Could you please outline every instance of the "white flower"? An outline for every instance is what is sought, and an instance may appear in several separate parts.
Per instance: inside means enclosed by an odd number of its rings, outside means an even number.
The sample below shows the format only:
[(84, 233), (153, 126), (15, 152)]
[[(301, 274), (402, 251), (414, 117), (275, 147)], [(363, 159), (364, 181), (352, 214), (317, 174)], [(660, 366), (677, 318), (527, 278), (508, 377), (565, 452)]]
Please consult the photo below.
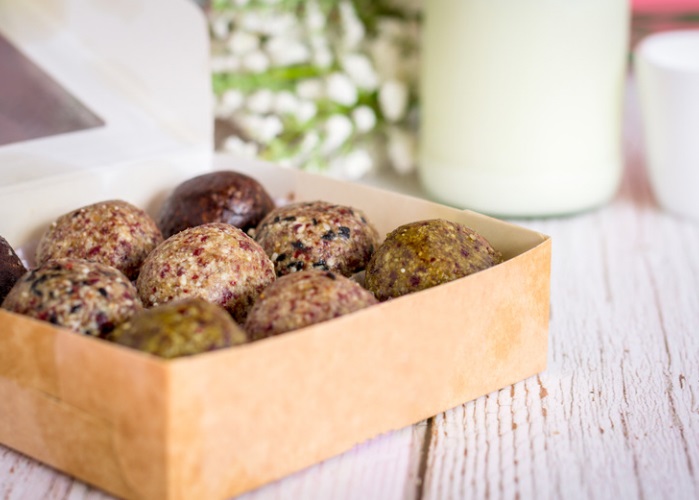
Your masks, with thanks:
[(266, 114), (272, 112), (274, 100), (274, 95), (272, 91), (267, 89), (260, 89), (249, 95), (246, 103), (247, 109), (254, 113), (261, 114)]
[(333, 159), (330, 163), (330, 170), (336, 175), (344, 179), (355, 180), (360, 179), (372, 169), (373, 165), (373, 159), (367, 150), (359, 148), (347, 154)]
[(269, 39), (265, 45), (267, 51), (273, 64), (277, 66), (288, 66), (307, 62), (310, 58), (310, 51), (308, 47), (298, 40), (293, 38), (277, 36)]
[(352, 81), (346, 74), (336, 72), (329, 75), (326, 79), (326, 89), (328, 98), (333, 101), (346, 106), (352, 106), (357, 102), (358, 96), (357, 88)]
[(255, 73), (261, 73), (267, 71), (270, 65), (269, 57), (263, 52), (259, 50), (256, 50), (249, 53), (244, 56), (242, 62), (242, 66), (249, 71)]
[(413, 135), (402, 129), (393, 126), (388, 132), (388, 140), (387, 151), (391, 164), (396, 171), (401, 174), (406, 174), (412, 172), (415, 168), (416, 146), (416, 141)]
[(283, 125), (280, 119), (275, 116), (263, 116), (252, 114), (244, 114), (237, 117), (238, 121), (247, 133), (248, 133), (257, 140), (263, 143), (269, 142), (283, 131)]
[(240, 91), (233, 89), (229, 89), (224, 92), (221, 97), (221, 106), (225, 109), (227, 113), (231, 113), (237, 110), (241, 107), (244, 102), (244, 95)]
[(242, 28), (250, 32), (272, 36), (281, 36), (298, 32), (297, 22), (296, 18), (293, 14), (282, 9), (272, 9), (267, 7), (258, 10), (252, 9), (248, 9), (241, 12), (238, 18), (238, 22)]
[(312, 63), (322, 69), (328, 68), (332, 64), (334, 59), (333, 54), (329, 46), (327, 37), (322, 33), (312, 33), (308, 40), (312, 54)]
[(312, 31), (320, 31), (324, 29), (326, 24), (326, 19), (318, 4), (317, 0), (310, 0), (306, 2), (305, 11), (305, 25)]
[(372, 65), (371, 61), (365, 55), (357, 53), (349, 53), (342, 57), (342, 67), (356, 85), (361, 89), (369, 91), (375, 90), (378, 86), (378, 76)]
[[(264, 155), (277, 163), (308, 170), (324, 171), (347, 179), (358, 179), (373, 169), (385, 166), (400, 172), (408, 172), (415, 168), (417, 110), (410, 97), (417, 94), (419, 51), (420, 15), (419, 4), (425, 0), (377, 0), (381, 4), (374, 14), (358, 11), (354, 0), (307, 0), (303, 2), (275, 0), (229, 0), (214, 3), (208, 12), (210, 32), (213, 40), (211, 63), (217, 91), (222, 91), (215, 101), (214, 115), (234, 122), (252, 142), (246, 142), (237, 137), (228, 138), (221, 147), (246, 156)], [(270, 68), (279, 73), (281, 90), (274, 90), (256, 85)], [(364, 95), (375, 93), (377, 98), (376, 105), (359, 104)], [(298, 78), (297, 65), (304, 71), (307, 66), (316, 76)], [(376, 30), (368, 31), (365, 14), (372, 15), (371, 23)], [(299, 138), (286, 145), (280, 138), (287, 136)]]
[(230, 20), (229, 16), (220, 15), (214, 18), (213, 18), (210, 24), (212, 34), (215, 38), (219, 40), (223, 40), (227, 38), (230, 32)]
[(334, 114), (325, 122), (325, 133), (324, 142), (322, 146), (322, 152), (326, 154), (335, 150), (341, 146), (351, 135), (353, 131), (353, 124), (347, 116), (339, 114)]
[(352, 110), (352, 116), (357, 132), (362, 133), (368, 132), (375, 127), (377, 120), (373, 109), (366, 105), (362, 105)]
[(254, 158), (257, 154), (257, 145), (251, 142), (246, 142), (236, 136), (230, 136), (225, 139), (222, 147), (225, 151), (237, 154), (243, 157)]
[(286, 90), (278, 92), (275, 96), (273, 106), (274, 112), (280, 115), (291, 114), (295, 114), (299, 107), (299, 99), (294, 94)]
[(263, 118), (260, 124), (260, 129), (258, 132), (258, 138), (262, 141), (267, 142), (278, 136), (282, 132), (284, 128), (282, 123), (280, 119), (276, 116), (267, 116)]
[(240, 58), (234, 55), (226, 55), (222, 56), (212, 56), (210, 63), (210, 69), (213, 73), (217, 73), (236, 72), (240, 70), (241, 66), (241, 62)]
[(370, 50), (372, 59), (376, 70), (380, 79), (382, 80), (394, 78), (398, 78), (401, 71), (402, 58), (399, 49), (390, 37), (381, 35), (370, 43)]
[(317, 47), (313, 49), (312, 59), (313, 63), (320, 68), (325, 69), (331, 66), (333, 61), (333, 55), (328, 47)]
[(296, 93), (301, 99), (318, 100), (325, 96), (325, 89), (322, 80), (315, 78), (308, 78), (297, 83), (296, 88)]
[(235, 55), (242, 56), (250, 52), (259, 48), (260, 44), (260, 39), (258, 36), (242, 30), (235, 30), (230, 36), (227, 42), (227, 46), (231, 53)]
[(279, 9), (275, 10), (270, 9), (265, 17), (263, 26), (262, 27), (262, 33), (271, 36), (276, 36), (295, 35), (299, 33), (298, 26), (298, 22), (295, 16), (290, 12), (279, 11)]
[(255, 138), (257, 138), (259, 130), (262, 128), (262, 116), (257, 115), (244, 112), (236, 113), (234, 117), (236, 122), (246, 133)]
[(245, 30), (255, 33), (261, 33), (263, 29), (266, 19), (262, 16), (260, 12), (255, 11), (253, 8), (249, 10), (243, 10), (240, 12), (237, 20), (240, 27)]
[(316, 116), (317, 112), (317, 107), (315, 103), (311, 101), (301, 101), (296, 112), (296, 118), (300, 123), (304, 123), (310, 120)]
[(346, 0), (342, 0), (339, 5), (340, 14), (343, 30), (343, 35), (342, 39), (344, 47), (350, 50), (357, 48), (362, 41), (365, 35), (365, 30), (363, 25), (357, 15), (351, 2)]
[(329, 44), (328, 38), (324, 33), (320, 32), (321, 33), (311, 33), (308, 37), (308, 42), (310, 46), (313, 50), (320, 48), (328, 48)]
[(301, 144), (299, 148), (299, 156), (305, 156), (309, 154), (319, 145), (320, 141), (320, 137), (318, 133), (314, 131), (309, 131), (303, 138)]
[(403, 82), (396, 80), (388, 80), (381, 85), (378, 97), (380, 109), (384, 117), (391, 122), (395, 122), (404, 117), (407, 109), (408, 95), (408, 91), (407, 87)]

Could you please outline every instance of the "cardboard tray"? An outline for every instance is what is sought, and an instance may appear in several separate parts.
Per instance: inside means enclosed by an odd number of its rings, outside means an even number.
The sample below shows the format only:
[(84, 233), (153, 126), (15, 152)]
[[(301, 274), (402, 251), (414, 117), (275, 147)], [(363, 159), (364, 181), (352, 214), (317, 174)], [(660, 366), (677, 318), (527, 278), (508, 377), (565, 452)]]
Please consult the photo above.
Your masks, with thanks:
[[(474, 213), (364, 186), (344, 183), (319, 176), (252, 163), (241, 170), (258, 178), (276, 197), (292, 196), (298, 200), (322, 199), (362, 208), (383, 234), (408, 221), (440, 217), (466, 224), (486, 236), (507, 260), (497, 266), (462, 279), (384, 303), (317, 325), (243, 346), (167, 361), (0, 310), (0, 442), (121, 497), (159, 499), (222, 498), (249, 490), (344, 451), (376, 435), (414, 423), (472, 399), (545, 370), (549, 314), (550, 240), (544, 235)], [(220, 157), (215, 168), (237, 168), (241, 163), (230, 157)]]

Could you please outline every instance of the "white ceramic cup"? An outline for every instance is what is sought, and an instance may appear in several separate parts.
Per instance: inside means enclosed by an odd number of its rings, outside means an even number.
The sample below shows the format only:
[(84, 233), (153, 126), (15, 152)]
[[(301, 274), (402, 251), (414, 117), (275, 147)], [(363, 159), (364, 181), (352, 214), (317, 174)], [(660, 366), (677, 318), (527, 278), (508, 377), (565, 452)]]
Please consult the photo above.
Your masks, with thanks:
[(658, 33), (645, 38), (635, 50), (635, 67), (642, 117), (645, 145), (645, 157), (652, 188), (660, 206), (671, 212), (699, 220), (699, 30), (685, 30)]

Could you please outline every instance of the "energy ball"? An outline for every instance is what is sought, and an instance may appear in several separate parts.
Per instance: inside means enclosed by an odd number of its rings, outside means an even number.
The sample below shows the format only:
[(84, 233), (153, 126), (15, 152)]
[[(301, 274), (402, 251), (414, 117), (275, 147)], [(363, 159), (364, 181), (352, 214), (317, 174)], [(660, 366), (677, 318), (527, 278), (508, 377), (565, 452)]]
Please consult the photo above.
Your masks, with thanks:
[(130, 279), (136, 279), (143, 260), (163, 239), (160, 231), (152, 218), (144, 211), (122, 200), (109, 200), (82, 207), (59, 217), (44, 234), (39, 242), (36, 254), (36, 262), (40, 264), (52, 259), (57, 259), (66, 257), (84, 259), (102, 263), (114, 267), (122, 272)]
[(374, 254), (366, 269), (364, 285), (382, 301), (425, 289), (460, 278), (492, 266), (500, 261), (500, 256), (483, 237), (464, 225), (441, 219), (434, 219), (410, 223), (399, 227), (387, 235), (386, 239)]
[(256, 227), (265, 215), (274, 208), (274, 201), (259, 182), (252, 178), (243, 174), (231, 171), (218, 171), (195, 177), (180, 184), (166, 200), (161, 210), (158, 224), (166, 238), (190, 227), (213, 222), (224, 222), (240, 228), (246, 232), (250, 229)]
[(249, 236), (240, 229), (225, 223), (210, 223), (187, 229), (168, 238), (151, 253), (145, 261), (137, 281), (137, 288), (144, 305), (150, 307), (188, 297), (199, 297), (225, 308), (239, 324), (243, 322), (248, 311), (261, 291), (275, 280), (274, 267), (262, 248)]
[(251, 339), (256, 340), (294, 330), (334, 318), (365, 308), (378, 302), (374, 296), (355, 282), (343, 276), (328, 271), (308, 270), (282, 276), (268, 288), (262, 292), (249, 314), (244, 327)]
[(350, 207), (319, 201), (296, 203), (277, 208), (268, 214), (256, 229), (255, 238), (273, 262), (277, 276), (308, 269), (332, 271), (348, 277), (364, 269), (378, 244), (378, 232), (361, 211)]
[(66, 258), (49, 261), (30, 271), (18, 280), (2, 304), (3, 308), (60, 326), (68, 328), (82, 334), (103, 337), (142, 308), (136, 289), (129, 279), (121, 272), (109, 266), (100, 263), (79, 259)]
[(200, 353), (246, 343), (248, 338), (245, 333), (231, 318), (225, 310), (200, 298), (189, 298), (158, 306), (135, 314), (132, 318), (115, 329), (107, 338), (113, 342), (168, 359)]
[(1, 303), (19, 278), (26, 273), (26, 268), (11, 246), (6, 239), (0, 236), (0, 303)]

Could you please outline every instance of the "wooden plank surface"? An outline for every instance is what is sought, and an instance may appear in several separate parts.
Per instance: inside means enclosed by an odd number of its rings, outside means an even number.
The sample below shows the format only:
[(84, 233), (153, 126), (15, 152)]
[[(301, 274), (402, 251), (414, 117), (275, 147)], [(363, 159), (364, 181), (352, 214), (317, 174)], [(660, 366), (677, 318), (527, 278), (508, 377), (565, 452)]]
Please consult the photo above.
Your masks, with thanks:
[[(611, 204), (585, 214), (555, 219), (518, 221), (553, 237), (552, 308), (549, 368), (545, 373), (452, 409), (418, 425), (383, 435), (340, 456), (240, 497), (249, 500), (288, 498), (320, 499), (333, 498), (429, 499), (450, 498), (660, 498), (699, 499), (699, 225), (658, 211), (644, 172), (635, 109), (631, 106), (627, 143), (627, 166), (620, 192)], [(104, 499), (108, 496), (0, 446), (0, 499)]]

